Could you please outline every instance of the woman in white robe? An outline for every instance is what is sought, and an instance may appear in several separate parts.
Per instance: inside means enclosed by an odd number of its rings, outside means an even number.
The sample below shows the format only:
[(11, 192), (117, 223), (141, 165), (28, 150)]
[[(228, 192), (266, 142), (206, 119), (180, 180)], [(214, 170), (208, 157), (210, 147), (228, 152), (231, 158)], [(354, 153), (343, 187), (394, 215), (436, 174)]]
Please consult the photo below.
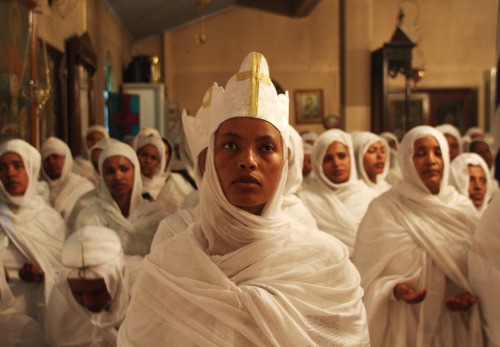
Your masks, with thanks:
[(358, 175), (368, 186), (377, 190), (380, 194), (390, 189), (391, 185), (385, 180), (389, 171), (390, 163), (389, 157), (390, 153), (390, 149), (385, 139), (371, 132), (358, 131), (351, 133), (355, 155), (356, 165)]
[[(98, 196), (98, 190), (96, 186), (94, 188), (83, 195), (79, 198), (75, 204), (71, 213), (67, 220), (67, 229), (68, 235), (74, 232), (75, 228), (76, 218), (81, 211), (85, 208), (97, 202)], [(118, 140), (111, 138), (104, 137), (95, 143), (96, 144), (90, 148), (89, 153), (94, 173), (97, 178), (100, 176), (99, 169), (99, 159), (100, 155), (110, 144), (119, 142)]]
[(191, 185), (179, 174), (171, 172), (172, 158), (171, 146), (165, 146), (162, 137), (156, 129), (146, 128), (140, 131), (135, 140), (135, 148), (141, 164), (141, 174), (143, 185), (143, 193), (149, 194), (152, 200), (158, 201), (163, 204), (167, 214), (172, 214), (181, 207), (187, 195), (193, 191)]
[[(45, 307), (49, 295), (61, 266), (60, 257), (66, 231), (66, 227), (61, 215), (44, 201), (38, 194), (38, 180), (41, 163), (41, 156), (35, 148), (23, 140), (16, 139), (5, 142), (0, 148), (0, 175), (2, 184), (0, 186), (0, 245), (2, 259), (10, 278), (10, 286), (14, 294), (20, 301), (25, 312), (33, 318), (43, 327)], [(23, 193), (14, 191), (22, 185), (22, 180), (18, 174), (21, 169), (27, 176), (27, 184)], [(19, 272), (21, 268), (27, 270), (25, 280), (21, 280)], [(43, 276), (32, 276), (34, 271), (39, 269), (43, 272)], [(31, 277), (33, 282), (26, 282)]]
[[(118, 328), (124, 318), (129, 300), (128, 278), (120, 240), (113, 230), (98, 226), (88, 226), (73, 233), (65, 242), (62, 252), (62, 262), (64, 267), (51, 294), (47, 310), (47, 328), (50, 341), (53, 347), (94, 346), (116, 346)], [(92, 282), (103, 279), (104, 286), (84, 287), (81, 283)], [(80, 288), (75, 293), (68, 280), (80, 280)]]
[(397, 158), (403, 174), (403, 182), (374, 200), (370, 206), (359, 228), (353, 259), (362, 277), (362, 285), (365, 291), (364, 300), (367, 312), (372, 346), (416, 346), (420, 347), (443, 346), (461, 346), (482, 347), (479, 312), (468, 281), (467, 266), (467, 252), (471, 243), (473, 230), (477, 222), (477, 215), (471, 202), (448, 184), (449, 160), (447, 142), (441, 133), (429, 126), (418, 126), (409, 131), (402, 140)]
[(500, 347), (500, 302), (498, 299), (498, 294), (500, 290), (500, 195), (497, 195), (490, 204), (482, 216), (475, 231), (468, 261), (470, 283), (477, 296), (483, 319), (483, 327), (486, 333), (488, 347)]
[(49, 176), (42, 165), (42, 175), (49, 185), (50, 191), (50, 202), (54, 209), (60, 213), (66, 222), (74, 206), (79, 198), (86, 193), (94, 189), (94, 185), (87, 179), (72, 172), (73, 162), (73, 158), (70, 150), (66, 143), (61, 140), (54, 137), (49, 137), (43, 144), (41, 148), (42, 164), (50, 155), (55, 155), (64, 157), (64, 162), (59, 178), (53, 179)]
[[(119, 331), (118, 344), (124, 346), (180, 345), (225, 346), (273, 345), (280, 346), (333, 345), (365, 346), (369, 344), (357, 271), (349, 261), (347, 249), (332, 237), (291, 220), (280, 208), (287, 172), (288, 113), (288, 95), (278, 95), (269, 80), (267, 63), (259, 53), (251, 53), (244, 61), (240, 69), (240, 81), (235, 75), (229, 80), (224, 93), (214, 93), (211, 106), (218, 108), (210, 122), (210, 138), (207, 156), (207, 166), (201, 189), (200, 215), (201, 223), (192, 225), (187, 231), (170, 239), (145, 258), (125, 320)], [(238, 193), (230, 187), (255, 187), (259, 192)], [(237, 157), (224, 161), (234, 151)], [(259, 189), (252, 183), (260, 181)]]
[[(75, 231), (87, 225), (98, 225), (105, 226), (115, 231), (121, 239), (123, 248), (125, 254), (143, 256), (149, 253), (151, 243), (159, 223), (166, 215), (163, 206), (155, 202), (148, 201), (142, 197), (142, 186), (139, 163), (135, 152), (128, 144), (117, 142), (108, 145), (99, 158), (100, 183), (97, 189), (98, 198), (95, 203), (82, 209), (76, 217)], [(122, 201), (117, 200), (121, 192), (113, 193), (116, 186), (122, 191), (125, 184), (127, 191), (124, 202), (125, 206), (121, 206)], [(119, 160), (126, 164), (109, 167), (105, 166), (113, 160)], [(125, 171), (127, 176), (123, 178)]]
[(384, 132), (379, 135), (386, 140), (389, 145), (390, 149), (390, 154), (389, 158), (390, 166), (388, 174), (386, 177), (386, 181), (391, 185), (395, 185), (400, 182), (401, 182), (402, 178), (402, 174), (397, 161), (397, 154), (399, 146), (399, 140), (397, 136), (393, 133), (389, 132)]
[(76, 156), (74, 159), (73, 171), (78, 174), (86, 178), (90, 181), (95, 185), (97, 185), (99, 181), (98, 177), (95, 174), (94, 170), (92, 170), (92, 164), (90, 158), (89, 151), (97, 142), (103, 138), (109, 138), (109, 134), (103, 126), (99, 125), (93, 125), (88, 128), (83, 137), (82, 146), (83, 148), (82, 155)]
[[(213, 92), (219, 88), (216, 82), (205, 92), (202, 104), (199, 108), (195, 116), (190, 116), (184, 109), (182, 113), (182, 121), (183, 129), (190, 153), (191, 158), (195, 158), (193, 174), (197, 187), (201, 187), (203, 177), (205, 170), (206, 156), (208, 144), (208, 127), (210, 116), (211, 104)], [(190, 225), (199, 221), (199, 190), (196, 190), (185, 198), (190, 200), (192, 205), (187, 206), (185, 201), (182, 207), (161, 221), (159, 225), (151, 246), (151, 251), (160, 243), (172, 237), (176, 234), (185, 231)]]
[[(321, 134), (315, 143), (313, 150), (312, 165), (316, 179), (305, 188), (297, 193), (316, 220), (319, 229), (337, 238), (345, 244), (351, 253), (353, 249), (358, 226), (366, 211), (371, 200), (377, 196), (377, 191), (369, 187), (362, 181), (358, 179), (351, 136), (339, 129), (332, 129)], [(346, 152), (342, 153), (348, 161), (342, 169), (347, 177), (340, 183), (333, 182), (326, 174), (323, 165), (327, 157), (337, 157), (326, 154), (329, 147), (337, 142), (346, 148)], [(337, 158), (335, 158), (331, 169), (340, 170)]]
[[(478, 212), (480, 217), (487, 207), (491, 199), (494, 192), (493, 184), (491, 176), (488, 173), (488, 168), (486, 163), (482, 157), (475, 153), (462, 153), (456, 157), (450, 165), (450, 182), (457, 190), (461, 194), (471, 199)], [(471, 178), (471, 166), (482, 170), (482, 176), (480, 171)]]
[(454, 125), (450, 124), (443, 124), (436, 126), (436, 129), (444, 135), (449, 145), (450, 159), (451, 164), (455, 158), (460, 154), (462, 150), (461, 137), (460, 131)]
[(285, 187), (283, 194), (284, 196), (282, 210), (300, 223), (310, 227), (317, 228), (316, 220), (304, 203), (296, 194), (301, 189), (303, 181), (302, 173), (304, 156), (303, 147), (303, 140), (299, 133), (292, 127), (289, 128), (289, 145), (288, 172)]

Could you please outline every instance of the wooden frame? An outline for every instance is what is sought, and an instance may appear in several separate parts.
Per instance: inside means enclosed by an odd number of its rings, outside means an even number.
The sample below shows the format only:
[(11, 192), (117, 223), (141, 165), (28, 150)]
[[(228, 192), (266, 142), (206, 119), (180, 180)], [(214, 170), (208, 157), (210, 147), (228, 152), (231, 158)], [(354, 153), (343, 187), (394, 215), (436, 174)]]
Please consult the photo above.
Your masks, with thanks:
[(297, 90), (294, 92), (295, 108), (295, 124), (320, 124), (322, 123), (324, 111), (323, 106), (323, 89), (309, 89), (307, 90)]
[(80, 36), (74, 36), (66, 40), (66, 47), (68, 78), (68, 115), (65, 141), (66, 140), (74, 156), (81, 154), (83, 146), (83, 135), (90, 125), (94, 125), (96, 121), (95, 98), (95, 75), (97, 67), (97, 55), (87, 32)]
[(410, 129), (418, 125), (429, 124), (429, 99), (428, 95), (421, 93), (412, 93), (410, 97), (409, 115), (405, 115), (405, 95), (400, 93), (389, 93), (387, 98), (388, 104), (386, 117), (383, 121), (385, 129), (389, 129), (400, 138)]
[(410, 96), (410, 115), (405, 116), (405, 96), (403, 90), (393, 90), (388, 93), (387, 98), (386, 112), (384, 116), (375, 120), (377, 124), (381, 127), (380, 131), (391, 131), (401, 138), (405, 133), (413, 127), (419, 125), (429, 125), (434, 126), (446, 123), (454, 125), (463, 133), (470, 127), (477, 126), (478, 122), (478, 90), (475, 88), (425, 88), (412, 90)]

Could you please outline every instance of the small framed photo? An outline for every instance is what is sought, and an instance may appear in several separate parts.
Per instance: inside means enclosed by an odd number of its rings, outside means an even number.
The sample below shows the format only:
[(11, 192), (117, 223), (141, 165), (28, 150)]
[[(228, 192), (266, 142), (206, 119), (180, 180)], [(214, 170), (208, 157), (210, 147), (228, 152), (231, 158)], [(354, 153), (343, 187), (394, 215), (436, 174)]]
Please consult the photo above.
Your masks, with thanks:
[(323, 115), (323, 89), (309, 89), (307, 90), (294, 90), (296, 124), (305, 124), (322, 123)]

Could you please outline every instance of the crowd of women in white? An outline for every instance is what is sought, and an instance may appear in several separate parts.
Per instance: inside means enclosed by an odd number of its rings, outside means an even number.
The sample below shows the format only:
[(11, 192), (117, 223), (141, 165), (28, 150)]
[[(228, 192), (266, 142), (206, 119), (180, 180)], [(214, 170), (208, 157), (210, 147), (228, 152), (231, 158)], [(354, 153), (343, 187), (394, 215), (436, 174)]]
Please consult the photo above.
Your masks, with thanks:
[(21, 139), (6, 140), (0, 147), (0, 338), (2, 346), (86, 346), (233, 345), (438, 346), (500, 346), (499, 302), (494, 295), (500, 291), (500, 199), (488, 137), (475, 127), (463, 136), (453, 125), (414, 127), (400, 139), (392, 133), (351, 132), (331, 128), (318, 136), (310, 131), (299, 135), (288, 123), (288, 94), (278, 94), (270, 80), (267, 62), (259, 53), (250, 53), (224, 88), (214, 84), (205, 95), (196, 116), (182, 115), (184, 131), (193, 167), (185, 166), (199, 189), (171, 169), (177, 158), (173, 145), (154, 129), (142, 129), (130, 145), (110, 138), (102, 126), (90, 126), (84, 137), (86, 152), (74, 159), (67, 144), (53, 136), (44, 142), (39, 151)]

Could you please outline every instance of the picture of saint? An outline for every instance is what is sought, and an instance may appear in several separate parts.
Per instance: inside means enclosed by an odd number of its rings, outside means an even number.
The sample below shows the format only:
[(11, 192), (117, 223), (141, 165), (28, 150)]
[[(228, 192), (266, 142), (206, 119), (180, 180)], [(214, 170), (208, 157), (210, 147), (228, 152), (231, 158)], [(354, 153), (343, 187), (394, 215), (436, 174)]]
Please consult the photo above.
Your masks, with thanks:
[(302, 97), (301, 103), (302, 107), (302, 114), (304, 119), (315, 119), (319, 117), (320, 116), (319, 109), (318, 97), (314, 95), (306, 95)]

